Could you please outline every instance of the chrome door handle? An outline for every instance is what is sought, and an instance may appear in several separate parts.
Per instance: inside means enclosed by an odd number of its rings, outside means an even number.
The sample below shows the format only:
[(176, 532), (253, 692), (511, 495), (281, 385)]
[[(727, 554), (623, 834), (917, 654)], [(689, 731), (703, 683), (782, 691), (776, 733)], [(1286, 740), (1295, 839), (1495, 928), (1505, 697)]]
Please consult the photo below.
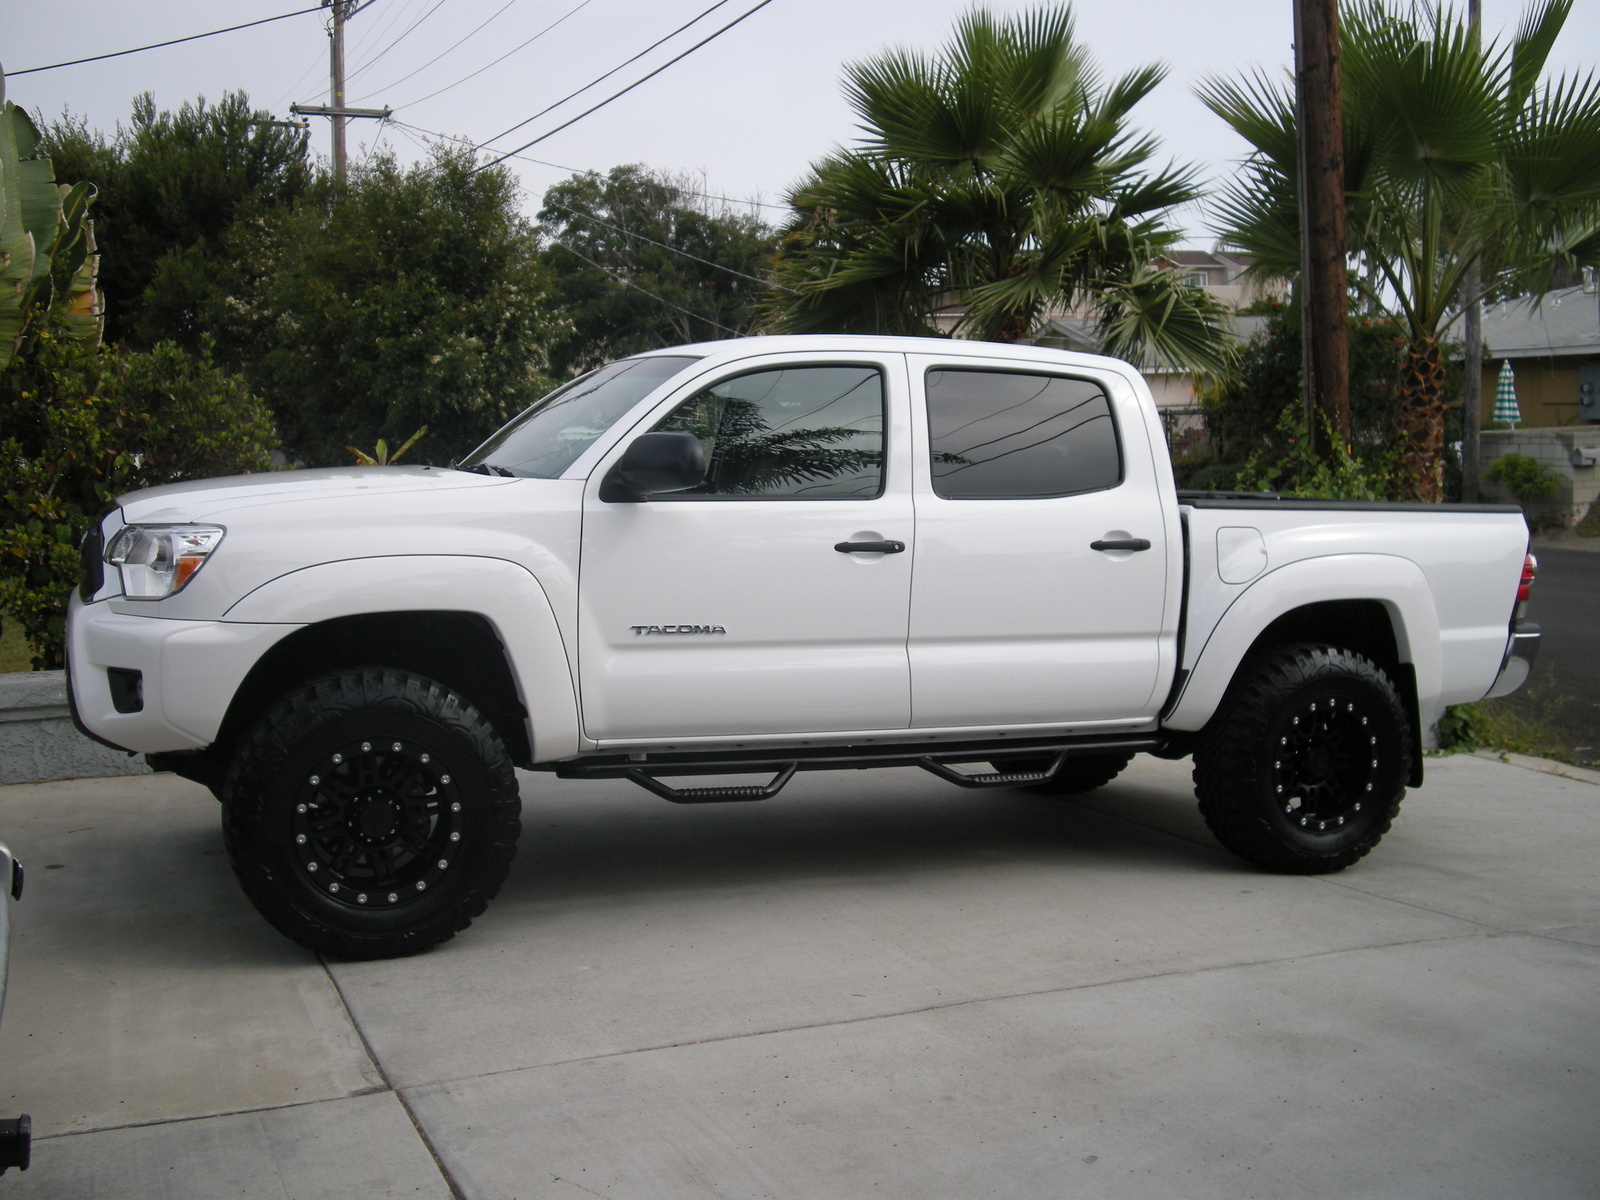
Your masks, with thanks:
[(1142, 551), (1149, 550), (1152, 544), (1149, 540), (1140, 538), (1127, 538), (1123, 539), (1099, 540), (1090, 543), (1090, 549), (1097, 551)]
[(876, 553), (891, 554), (903, 552), (906, 548), (905, 543), (892, 540), (876, 541), (842, 542), (834, 546), (835, 550), (842, 553)]

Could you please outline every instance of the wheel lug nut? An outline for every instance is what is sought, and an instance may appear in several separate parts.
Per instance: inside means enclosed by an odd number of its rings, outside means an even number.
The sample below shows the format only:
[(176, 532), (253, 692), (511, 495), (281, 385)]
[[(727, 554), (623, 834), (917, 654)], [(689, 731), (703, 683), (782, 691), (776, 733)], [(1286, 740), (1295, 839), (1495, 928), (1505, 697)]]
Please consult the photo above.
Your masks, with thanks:
[(425, 764), (430, 762), (430, 755), (424, 752), (420, 757), (420, 762)]
[(461, 811), (461, 806), (460, 802), (452, 802), (451, 807), (451, 812), (457, 812)]
[(418, 880), (415, 885), (416, 888), (419, 892), (425, 890), (426, 882), (422, 880)]
[(389, 893), (387, 898), (390, 903), (395, 903), (398, 899), (398, 893)]
[(296, 844), (305, 844), (307, 840), (306, 834), (300, 834), (296, 836)]
[(306, 863), (307, 870), (314, 873), (318, 868), (318, 864), (315, 862)]
[(363, 752), (370, 752), (371, 748), (371, 742), (364, 742), (360, 745)]
[(307, 813), (307, 806), (304, 804), (299, 804), (296, 809), (297, 813), (302, 814)]
[(458, 842), (461, 836), (459, 832), (452, 832), (450, 835), (450, 841), (454, 842)]
[(364, 905), (367, 901), (367, 896), (364, 892), (357, 895), (357, 902)]
[(309, 781), (310, 785), (315, 786), (320, 784), (320, 776), (314, 774), (310, 776)]
[(336, 753), (332, 755), (331, 761), (335, 764), (340, 764), (343, 760), (342, 754)]
[(399, 741), (392, 744), (392, 750), (395, 752), (400, 752), (402, 749), (402, 745)]
[(448, 868), (448, 861), (444, 859), (438, 860), (438, 869), (443, 870)]

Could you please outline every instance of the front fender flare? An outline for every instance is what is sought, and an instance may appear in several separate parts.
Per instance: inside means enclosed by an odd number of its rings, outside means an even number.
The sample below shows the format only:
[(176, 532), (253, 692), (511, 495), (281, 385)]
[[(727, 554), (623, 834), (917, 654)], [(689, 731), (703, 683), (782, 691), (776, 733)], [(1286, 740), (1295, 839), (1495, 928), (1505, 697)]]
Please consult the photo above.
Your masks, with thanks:
[(254, 589), (225, 612), (224, 621), (304, 625), (376, 612), (449, 611), (477, 614), (489, 622), (507, 652), (511, 673), (529, 717), (529, 741), (535, 762), (570, 757), (580, 749), (577, 698), (570, 662), (551, 604), (538, 579), (522, 565), (500, 558), (453, 555), (414, 555), (343, 560), (291, 571)]
[(1436, 706), (1442, 682), (1441, 635), (1437, 611), (1426, 576), (1414, 561), (1393, 555), (1345, 554), (1299, 560), (1267, 573), (1238, 595), (1209, 635), (1175, 703), (1163, 723), (1168, 729), (1198, 731), (1213, 715), (1244, 658), (1263, 631), (1282, 615), (1315, 603), (1342, 600), (1377, 601), (1388, 611), (1400, 660), (1411, 665), (1415, 674), (1419, 710), (1426, 713)]

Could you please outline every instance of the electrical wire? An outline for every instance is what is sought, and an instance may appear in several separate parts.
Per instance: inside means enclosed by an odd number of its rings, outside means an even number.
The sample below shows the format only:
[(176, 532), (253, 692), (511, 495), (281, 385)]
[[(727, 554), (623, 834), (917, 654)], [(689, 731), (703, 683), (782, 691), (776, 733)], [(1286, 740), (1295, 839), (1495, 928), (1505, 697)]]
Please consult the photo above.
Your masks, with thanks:
[(618, 283), (631, 288), (659, 302), (704, 322), (735, 337), (743, 337), (744, 335), (712, 319), (658, 295), (646, 289), (588, 257), (570, 245), (557, 239), (552, 239), (552, 244), (559, 245), (580, 259), (606, 274)]
[[(508, 58), (567, 20), (589, 4), (593, 0), (582, 0), (579, 4), (555, 20), (522, 43), (464, 77), (415, 100), (407, 102), (399, 107), (407, 107), (421, 103), (466, 82)], [(367, 98), (377, 93), (368, 93)]]
[(510, 8), (516, 0), (506, 0), (505, 4), (468, 33), (426, 62), (406, 75), (376, 90), (381, 91), (396, 86), (435, 63), (475, 35)]
[(478, 167), (479, 171), (486, 169), (525, 149), (544, 141), (588, 116), (658, 75), (728, 31), (772, 2), (772, 0), (761, 1), (727, 24), (636, 81), (597, 104), (542, 135)]
[[(752, 200), (743, 200), (716, 194), (702, 193), (686, 189), (678, 189), (685, 195), (742, 206), (768, 208), (778, 211), (789, 212), (790, 206)], [(510, 157), (523, 161), (572, 173), (603, 179), (603, 173), (593, 169), (580, 168), (514, 153)], [(391, 118), (391, 123), (430, 137), (458, 144), (465, 144), (469, 140), (463, 136), (450, 135)]]
[(16, 76), (90, 63), (174, 45), (249, 28), (322, 10), (322, 5), (307, 8), (233, 26), (116, 52), (32, 68), (6, 72), (7, 76)]
[(631, 64), (690, 27), (717, 9), (725, 5), (730, 0), (719, 0), (687, 22), (655, 42), (637, 54), (532, 116), (495, 135), (478, 144), (474, 149), (482, 149), (490, 143), (505, 137), (586, 91)]
[(412, 32), (442, 7), (448, 0), (437, 0), (437, 2), (373, 57), (350, 73), (347, 77), (347, 83), (355, 77), (368, 69), (408, 36)]
[(766, 287), (778, 287), (791, 292), (796, 290), (703, 258), (690, 252), (653, 239), (608, 222), (586, 211), (547, 201), (545, 206), (565, 212), (572, 216), (586, 219), (631, 239), (641, 241), (729, 274)]

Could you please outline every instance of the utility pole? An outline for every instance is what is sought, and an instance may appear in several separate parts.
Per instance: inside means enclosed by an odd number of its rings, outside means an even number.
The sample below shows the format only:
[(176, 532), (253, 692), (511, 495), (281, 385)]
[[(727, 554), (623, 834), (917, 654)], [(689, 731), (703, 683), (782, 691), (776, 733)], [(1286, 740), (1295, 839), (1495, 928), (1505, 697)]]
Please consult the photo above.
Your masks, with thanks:
[(1347, 450), (1350, 439), (1348, 381), (1347, 282), (1342, 113), (1339, 66), (1340, 41), (1337, 0), (1294, 0), (1296, 103), (1298, 132), (1302, 263), (1301, 291), (1306, 412), (1312, 444), (1322, 458), (1331, 458), (1335, 445)]
[[(1481, 462), (1479, 435), (1482, 421), (1482, 298), (1481, 258), (1475, 256), (1469, 267), (1463, 286), (1463, 398), (1461, 444), (1461, 502), (1474, 503), (1478, 500)], [(1481, 0), (1468, 0), (1469, 37), (1474, 53), (1481, 48)]]
[(371, 4), (372, 0), (322, 0), (322, 6), (331, 9), (330, 38), (330, 104), (325, 106), (291, 104), (291, 113), (297, 115), (322, 115), (332, 118), (332, 159), (336, 185), (343, 187), (347, 174), (346, 120), (353, 117), (387, 119), (393, 111), (386, 107), (382, 109), (350, 108), (345, 106), (345, 64), (344, 27), (347, 20)]

